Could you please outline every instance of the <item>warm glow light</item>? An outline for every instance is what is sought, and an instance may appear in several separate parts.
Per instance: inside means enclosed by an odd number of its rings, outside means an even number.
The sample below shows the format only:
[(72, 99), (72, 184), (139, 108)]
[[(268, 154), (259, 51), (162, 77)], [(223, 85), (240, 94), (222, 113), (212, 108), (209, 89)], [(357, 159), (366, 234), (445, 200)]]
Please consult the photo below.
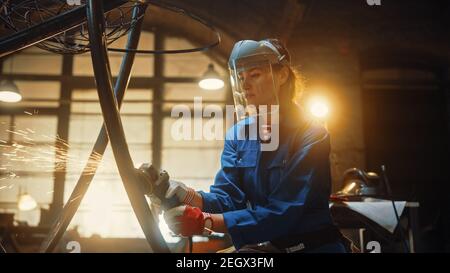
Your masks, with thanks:
[(224, 87), (224, 82), (221, 78), (218, 72), (214, 69), (214, 65), (209, 63), (208, 68), (199, 81), (198, 84), (202, 89), (207, 90), (216, 90), (220, 89)]
[(356, 185), (356, 184), (357, 183), (353, 182), (348, 186), (347, 191), (351, 191)]
[[(90, 188), (90, 190), (85, 198), (86, 212), (82, 226), (83, 236), (91, 236), (95, 234), (100, 236), (103, 238), (114, 237), (114, 229), (119, 227), (114, 227), (114, 199), (118, 196), (114, 196), (111, 188), (103, 181), (96, 181), (98, 184)], [(123, 223), (121, 224), (125, 225), (127, 224)]]
[(27, 194), (24, 194), (19, 197), (18, 206), (19, 210), (22, 211), (29, 211), (34, 209), (37, 207), (37, 203), (33, 197), (31, 195)]
[(319, 98), (318, 98), (311, 100), (310, 104), (309, 109), (312, 115), (317, 118), (324, 118), (328, 115), (329, 111), (328, 103), (323, 99)]
[(17, 86), (13, 81), (9, 80), (4, 80), (0, 82), (0, 101), (3, 102), (14, 103), (22, 100), (22, 97), (19, 90)]
[(214, 78), (210, 78), (208, 79), (203, 79), (198, 82), (200, 83), (198, 83), (201, 88), (207, 90), (216, 90), (220, 89), (224, 87), (224, 81), (220, 79)]
[(18, 93), (11, 91), (0, 91), (0, 101), (4, 102), (13, 103), (18, 102), (22, 100), (22, 96)]

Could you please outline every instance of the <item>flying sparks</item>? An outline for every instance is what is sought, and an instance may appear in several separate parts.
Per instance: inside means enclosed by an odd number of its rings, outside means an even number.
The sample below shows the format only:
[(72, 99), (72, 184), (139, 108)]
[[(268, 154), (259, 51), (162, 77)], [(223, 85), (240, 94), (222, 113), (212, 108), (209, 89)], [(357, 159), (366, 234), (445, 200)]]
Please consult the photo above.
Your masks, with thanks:
[[(22, 170), (37, 170), (41, 173), (67, 172), (68, 166), (70, 166), (70, 170), (79, 172), (83, 171), (83, 175), (93, 175), (96, 171), (100, 163), (105, 160), (101, 154), (94, 152), (87, 161), (74, 153), (70, 153), (71, 147), (69, 143), (57, 135), (53, 136), (44, 134), (37, 134), (36, 131), (29, 128), (26, 129), (6, 130), (5, 131), (18, 137), (21, 140), (11, 143), (4, 140), (0, 140), (0, 150), (2, 153), (0, 172), (1, 179), (12, 179), (18, 177), (11, 168), (18, 168)], [(35, 141), (38, 137), (50, 140), (44, 143)], [(105, 164), (111, 164), (107, 158)], [(4, 177), (5, 172), (9, 175)]]

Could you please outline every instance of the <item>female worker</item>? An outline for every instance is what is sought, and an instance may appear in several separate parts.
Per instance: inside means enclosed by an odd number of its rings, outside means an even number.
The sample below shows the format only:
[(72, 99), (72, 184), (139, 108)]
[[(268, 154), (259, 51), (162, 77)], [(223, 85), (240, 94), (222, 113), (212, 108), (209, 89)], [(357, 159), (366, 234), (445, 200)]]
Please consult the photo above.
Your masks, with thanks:
[[(179, 182), (171, 181), (166, 197), (176, 196), (184, 205), (173, 208), (165, 212), (164, 216), (167, 223), (173, 232), (186, 236), (207, 234), (212, 231), (229, 234), (237, 251), (255, 251), (298, 252), (345, 252), (341, 235), (332, 222), (328, 201), (331, 189), (331, 184), (329, 160), (330, 142), (328, 133), (323, 127), (307, 119), (304, 114), (294, 101), (299, 92), (299, 80), (295, 71), (290, 64), (290, 55), (284, 46), (276, 39), (268, 39), (260, 41), (244, 40), (236, 43), (231, 53), (229, 61), (233, 93), (236, 106), (242, 107), (237, 111), (238, 117), (245, 108), (245, 117), (228, 130), (221, 159), (221, 167), (209, 192), (196, 191)], [(256, 124), (259, 132), (254, 138), (248, 133), (251, 126)]]

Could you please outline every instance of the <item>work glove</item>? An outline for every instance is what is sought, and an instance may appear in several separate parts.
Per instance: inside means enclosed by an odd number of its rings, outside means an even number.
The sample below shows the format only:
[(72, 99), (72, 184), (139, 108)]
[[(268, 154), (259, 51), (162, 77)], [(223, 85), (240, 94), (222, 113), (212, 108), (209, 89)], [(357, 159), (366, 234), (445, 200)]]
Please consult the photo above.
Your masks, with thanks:
[[(183, 204), (190, 205), (195, 195), (198, 194), (194, 189), (187, 187), (184, 183), (177, 181), (173, 180), (169, 180), (169, 186), (165, 194), (165, 198), (168, 199), (172, 199), (170, 198), (175, 197), (179, 202)], [(155, 208), (156, 207), (161, 205), (161, 200), (154, 194), (150, 194), (152, 195), (148, 195), (150, 200), (152, 204), (155, 204)]]
[(177, 181), (173, 180), (169, 180), (169, 186), (165, 196), (168, 200), (174, 196), (182, 203), (187, 205), (191, 205), (194, 198), (196, 194), (198, 194), (194, 189), (187, 187), (184, 183)]
[(181, 234), (182, 236), (205, 235), (211, 234), (213, 227), (213, 222), (210, 214), (203, 212), (197, 207), (192, 207), (188, 205), (183, 205), (171, 209), (165, 212), (164, 215), (165, 220), (171, 231), (177, 234)]
[(181, 205), (183, 200), (190, 204), (191, 203), (196, 193), (194, 190), (187, 187), (182, 183), (177, 181), (171, 180), (167, 172), (165, 171), (158, 171), (155, 167), (148, 163), (144, 163), (136, 170), (140, 179), (142, 190), (151, 200), (152, 208), (153, 211), (160, 211), (161, 209), (166, 210)]

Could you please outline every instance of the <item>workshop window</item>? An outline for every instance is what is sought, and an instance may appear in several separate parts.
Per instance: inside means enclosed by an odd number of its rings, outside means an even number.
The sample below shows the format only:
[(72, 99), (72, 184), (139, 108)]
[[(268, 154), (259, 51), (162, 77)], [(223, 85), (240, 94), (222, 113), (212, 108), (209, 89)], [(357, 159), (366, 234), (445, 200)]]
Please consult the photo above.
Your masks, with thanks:
[(57, 118), (53, 116), (35, 115), (31, 116), (25, 115), (17, 115), (10, 117), (4, 116), (0, 119), (1, 137), (2, 142), (0, 147), (1, 161), (0, 194), (1, 205), (0, 209), (4, 212), (16, 213), (15, 219), (19, 221), (24, 221), (31, 225), (38, 225), (40, 218), (40, 210), (24, 211), (18, 210), (18, 202), (20, 195), (27, 193), (31, 195), (35, 200), (38, 207), (48, 207), (52, 200), (53, 180), (53, 176), (55, 168), (55, 142)]
[[(97, 233), (103, 237), (135, 237), (139, 235), (140, 229), (134, 215), (122, 183), (110, 145), (108, 145), (91, 185), (81, 205), (70, 226), (77, 226), (80, 233), (85, 236), (89, 236)], [(89, 90), (72, 90), (72, 103), (70, 119), (69, 140), (70, 144), (66, 180), (65, 201), (67, 202), (87, 161), (102, 125), (103, 121), (101, 109), (96, 89)], [(152, 119), (152, 90), (128, 89), (125, 95), (123, 104), (121, 108), (121, 118), (130, 152), (135, 163), (150, 162), (152, 157), (151, 145)], [(73, 158), (78, 160), (69, 160)]]
[[(149, 54), (136, 54), (132, 70), (133, 77), (150, 77), (154, 75), (153, 64), (154, 56)], [(90, 52), (88, 52), (83, 54), (75, 55), (74, 58), (73, 74), (76, 76), (93, 76), (93, 67)], [(108, 53), (112, 75), (117, 76), (120, 70), (120, 66), (124, 53), (108, 51)], [(142, 32), (139, 44), (138, 49), (143, 50), (154, 50), (154, 35), (150, 32)], [(114, 42), (110, 47), (115, 48), (125, 48), (128, 37), (124, 36)]]
[(31, 47), (24, 50), (17, 54), (14, 54), (4, 60), (3, 65), (3, 73), (6, 74), (31, 75), (60, 75), (62, 70), (62, 56), (52, 53), (43, 50), (36, 47)]
[[(69, 198), (84, 168), (103, 123), (103, 118), (94, 79), (90, 53), (63, 56), (43, 51), (34, 46), (4, 60), (2, 66), (4, 75), (12, 74), (12, 78), (19, 88), (24, 100), (14, 105), (1, 104), (0, 127), (0, 138), (2, 142), (0, 193), (0, 210), (17, 213), (16, 218), (31, 225), (37, 225), (40, 219), (40, 208), (48, 209), (54, 197), (54, 172), (65, 165), (57, 162), (55, 150), (62, 145), (55, 145), (59, 118), (63, 125), (68, 123), (68, 140), (66, 145), (67, 151), (65, 177), (56, 181), (64, 184), (64, 202), (70, 202)], [(223, 108), (227, 98), (227, 90), (204, 91), (196, 83), (211, 62), (220, 75), (226, 76), (227, 72), (210, 55), (198, 53), (163, 55), (159, 59), (150, 54), (137, 54), (134, 63), (130, 83), (120, 112), (129, 150), (136, 167), (145, 162), (155, 162), (168, 171), (172, 178), (182, 181), (198, 190), (208, 190), (220, 166), (220, 156), (224, 140), (190, 140), (176, 141), (171, 134), (171, 128), (176, 119), (171, 117), (172, 107), (178, 104), (187, 104), (191, 109), (193, 123), (194, 119), (193, 104), (194, 97), (202, 97), (203, 107), (212, 103)], [(87, 193), (68, 229), (76, 227), (81, 236), (89, 236), (96, 234), (106, 237), (144, 237), (128, 199), (109, 144)], [(11, 161), (7, 156), (14, 148), (12, 144), (18, 135), (8, 132), (12, 128), (16, 130), (34, 130), (33, 140), (41, 150), (33, 152), (30, 157), (46, 157), (41, 166), (33, 166), (18, 157)], [(143, 32), (138, 49), (153, 50), (157, 44), (164, 45), (164, 49), (176, 49), (191, 48), (199, 46), (186, 39), (161, 33)], [(32, 213), (18, 212), (17, 205), (19, 190), (26, 191), (36, 199), (38, 206)], [(118, 76), (123, 54), (109, 51), (110, 63), (113, 76)], [(124, 48), (128, 37), (122, 37), (109, 47)], [(14, 171), (19, 175), (13, 179), (6, 177), (7, 171)], [(63, 67), (66, 61), (72, 66)], [(204, 124), (210, 119), (203, 118)], [(159, 147), (155, 152), (152, 147)], [(161, 69), (156, 74), (155, 69)]]

